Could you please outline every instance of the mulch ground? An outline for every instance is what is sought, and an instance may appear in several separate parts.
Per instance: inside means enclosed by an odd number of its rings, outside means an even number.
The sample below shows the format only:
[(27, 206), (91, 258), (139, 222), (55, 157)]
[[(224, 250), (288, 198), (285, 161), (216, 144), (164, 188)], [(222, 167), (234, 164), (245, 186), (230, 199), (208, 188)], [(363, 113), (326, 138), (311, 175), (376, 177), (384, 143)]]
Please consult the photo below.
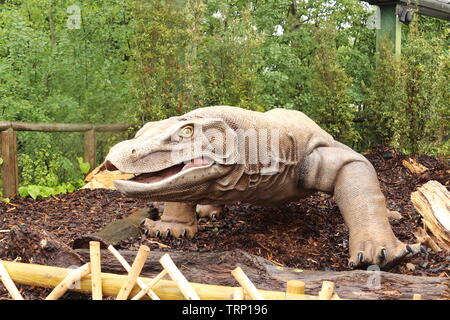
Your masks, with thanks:
[[(247, 205), (230, 205), (226, 207), (224, 216), (216, 221), (200, 221), (200, 230), (194, 239), (145, 239), (144, 235), (140, 240), (125, 242), (116, 247), (124, 249), (136, 249), (142, 243), (154, 248), (160, 248), (158, 242), (168, 246), (165, 250), (190, 251), (231, 250), (238, 248), (263, 257), (279, 265), (303, 269), (335, 271), (347, 270), (348, 248), (348, 232), (333, 198), (323, 193), (317, 193), (306, 199), (277, 208), (269, 208)], [(63, 242), (70, 245), (81, 235), (96, 232), (110, 222), (128, 216), (134, 208), (143, 208), (151, 206), (147, 201), (124, 198), (118, 192), (106, 190), (81, 190), (70, 194), (35, 201), (29, 198), (14, 199), (10, 204), (0, 203), (0, 252), (6, 241), (8, 231), (14, 226), (25, 224), (34, 226), (53, 233)], [(383, 192), (387, 198), (389, 209), (399, 211), (404, 218), (392, 222), (393, 231), (401, 241), (415, 243), (413, 232), (422, 225), (420, 216), (415, 210), (410, 200), (410, 193), (429, 180), (437, 180), (450, 189), (449, 165), (436, 158), (424, 156), (415, 157), (416, 161), (430, 169), (420, 175), (411, 174), (400, 162), (407, 157), (388, 147), (378, 147), (365, 155), (376, 168)], [(450, 253), (444, 251), (438, 254), (430, 251), (426, 254), (422, 254), (395, 267), (391, 272), (422, 276), (450, 277)], [(40, 299), (48, 293), (49, 289), (19, 287), (27, 299)], [(0, 256), (6, 260), (18, 260), (24, 262), (33, 262), (19, 256)], [(0, 299), (9, 297), (0, 283)], [(65, 298), (78, 299), (78, 294), (66, 294)]]

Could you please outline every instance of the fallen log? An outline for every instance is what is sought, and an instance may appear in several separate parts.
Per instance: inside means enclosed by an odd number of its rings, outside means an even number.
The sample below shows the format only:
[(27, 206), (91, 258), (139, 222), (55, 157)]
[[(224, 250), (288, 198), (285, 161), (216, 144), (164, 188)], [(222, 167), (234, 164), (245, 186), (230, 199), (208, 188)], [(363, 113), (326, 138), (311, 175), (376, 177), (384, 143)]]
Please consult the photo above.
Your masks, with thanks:
[[(72, 270), (63, 268), (14, 262), (2, 261), (11, 278), (17, 283), (26, 285), (53, 288), (63, 281)], [(202, 300), (228, 300), (233, 298), (236, 287), (227, 286), (211, 285), (191, 282), (190, 284), (198, 294)], [(170, 300), (179, 300), (184, 298), (175, 281), (162, 279), (152, 288), (161, 299)], [(106, 273), (102, 273), (103, 287), (103, 292), (105, 296), (116, 296), (128, 276)], [(77, 292), (92, 293), (91, 276), (87, 275), (78, 282), (76, 287), (70, 290)], [(282, 300), (286, 299), (286, 292), (263, 290), (258, 290), (265, 299), (274, 300)], [(317, 297), (306, 295), (301, 295), (289, 294), (289, 299), (308, 300), (317, 300)], [(135, 285), (131, 291), (131, 295), (136, 295), (140, 290), (139, 286)], [(139, 277), (144, 283), (148, 284), (153, 280), (149, 278)]]
[[(236, 287), (238, 283), (229, 273), (237, 267), (241, 268), (258, 289), (285, 291), (287, 280), (302, 280), (305, 284), (305, 294), (317, 296), (322, 287), (322, 281), (331, 281), (335, 283), (335, 294), (344, 299), (401, 299), (410, 300), (414, 294), (421, 294), (424, 299), (445, 299), (450, 297), (450, 279), (439, 277), (421, 277), (397, 274), (379, 271), (365, 271), (361, 270), (336, 272), (326, 271), (312, 271), (287, 268), (276, 266), (264, 258), (249, 254), (241, 250), (210, 252), (170, 252), (171, 257), (175, 264), (179, 266), (188, 281)], [(142, 270), (142, 275), (153, 277), (160, 273), (163, 269), (158, 261), (167, 251), (152, 250)], [(102, 270), (115, 273), (123, 273), (123, 268), (109, 252), (102, 252)], [(120, 254), (128, 261), (133, 261), (137, 252), (124, 250)], [(89, 251), (81, 248), (75, 251), (84, 257), (89, 255)], [(380, 286), (372, 285), (378, 281)]]
[(440, 248), (450, 251), (450, 193), (443, 185), (436, 181), (432, 180), (419, 187), (418, 190), (411, 194), (411, 199), (414, 206), (423, 218), (423, 222), (427, 230), (431, 232), (435, 238), (435, 241)]

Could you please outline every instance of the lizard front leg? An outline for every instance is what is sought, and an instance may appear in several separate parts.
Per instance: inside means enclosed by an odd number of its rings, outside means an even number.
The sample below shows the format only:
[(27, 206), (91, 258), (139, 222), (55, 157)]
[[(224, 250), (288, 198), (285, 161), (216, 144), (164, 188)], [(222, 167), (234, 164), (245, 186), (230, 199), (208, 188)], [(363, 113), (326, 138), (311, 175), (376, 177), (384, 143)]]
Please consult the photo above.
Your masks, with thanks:
[(304, 187), (334, 193), (335, 198), (345, 222), (349, 230), (349, 247), (350, 253), (349, 266), (354, 267), (378, 264), (382, 269), (387, 269), (394, 265), (404, 258), (417, 253), (421, 250), (420, 244), (408, 245), (403, 243), (396, 238), (389, 224), (385, 198), (381, 191), (375, 170), (368, 160), (361, 155), (349, 149), (338, 146), (334, 147), (324, 147), (318, 148), (307, 157), (302, 173)]
[(160, 236), (168, 237), (171, 235), (178, 238), (181, 237), (187, 237), (192, 238), (196, 233), (198, 229), (196, 215), (196, 205), (192, 204), (175, 202), (165, 202), (164, 206), (164, 210), (160, 220), (156, 221), (149, 219), (144, 219), (141, 224), (145, 231), (146, 235), (159, 237)]

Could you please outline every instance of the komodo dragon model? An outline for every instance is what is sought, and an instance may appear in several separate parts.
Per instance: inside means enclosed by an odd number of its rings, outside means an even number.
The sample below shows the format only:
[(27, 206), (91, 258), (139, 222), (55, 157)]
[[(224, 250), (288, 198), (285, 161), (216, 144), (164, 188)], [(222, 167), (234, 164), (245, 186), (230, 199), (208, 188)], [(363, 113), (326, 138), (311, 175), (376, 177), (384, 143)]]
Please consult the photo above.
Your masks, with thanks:
[(115, 180), (116, 188), (126, 196), (166, 202), (160, 221), (145, 219), (142, 224), (147, 234), (152, 236), (167, 235), (193, 237), (197, 231), (196, 210), (202, 215), (219, 215), (224, 204), (240, 202), (272, 206), (297, 200), (318, 190), (333, 194), (349, 230), (350, 267), (359, 267), (375, 264), (386, 270), (403, 259), (424, 250), (419, 244), (407, 245), (398, 240), (391, 229), (384, 196), (381, 191), (375, 170), (369, 161), (363, 156), (335, 140), (302, 112), (283, 109), (274, 109), (264, 113), (226, 106), (215, 106), (196, 109), (184, 115), (160, 121), (148, 123), (138, 131), (134, 139), (124, 141), (115, 145), (105, 159), (104, 167), (109, 170), (118, 170), (135, 175), (130, 180)]

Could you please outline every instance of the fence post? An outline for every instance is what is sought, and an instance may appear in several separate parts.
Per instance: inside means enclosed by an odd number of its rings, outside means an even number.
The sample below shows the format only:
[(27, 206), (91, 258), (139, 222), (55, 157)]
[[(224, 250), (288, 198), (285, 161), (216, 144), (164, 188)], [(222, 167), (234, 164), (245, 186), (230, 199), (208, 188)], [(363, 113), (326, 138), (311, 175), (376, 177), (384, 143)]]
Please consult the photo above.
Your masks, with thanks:
[(10, 128), (1, 132), (1, 144), (3, 163), (2, 167), (3, 185), (4, 197), (9, 198), (14, 198), (18, 193), (18, 177), (17, 154), (17, 139), (16, 132), (11, 128)]
[(90, 170), (88, 171), (92, 171), (95, 167), (96, 161), (96, 140), (95, 129), (87, 130), (84, 134), (84, 161), (89, 163), (90, 165)]

